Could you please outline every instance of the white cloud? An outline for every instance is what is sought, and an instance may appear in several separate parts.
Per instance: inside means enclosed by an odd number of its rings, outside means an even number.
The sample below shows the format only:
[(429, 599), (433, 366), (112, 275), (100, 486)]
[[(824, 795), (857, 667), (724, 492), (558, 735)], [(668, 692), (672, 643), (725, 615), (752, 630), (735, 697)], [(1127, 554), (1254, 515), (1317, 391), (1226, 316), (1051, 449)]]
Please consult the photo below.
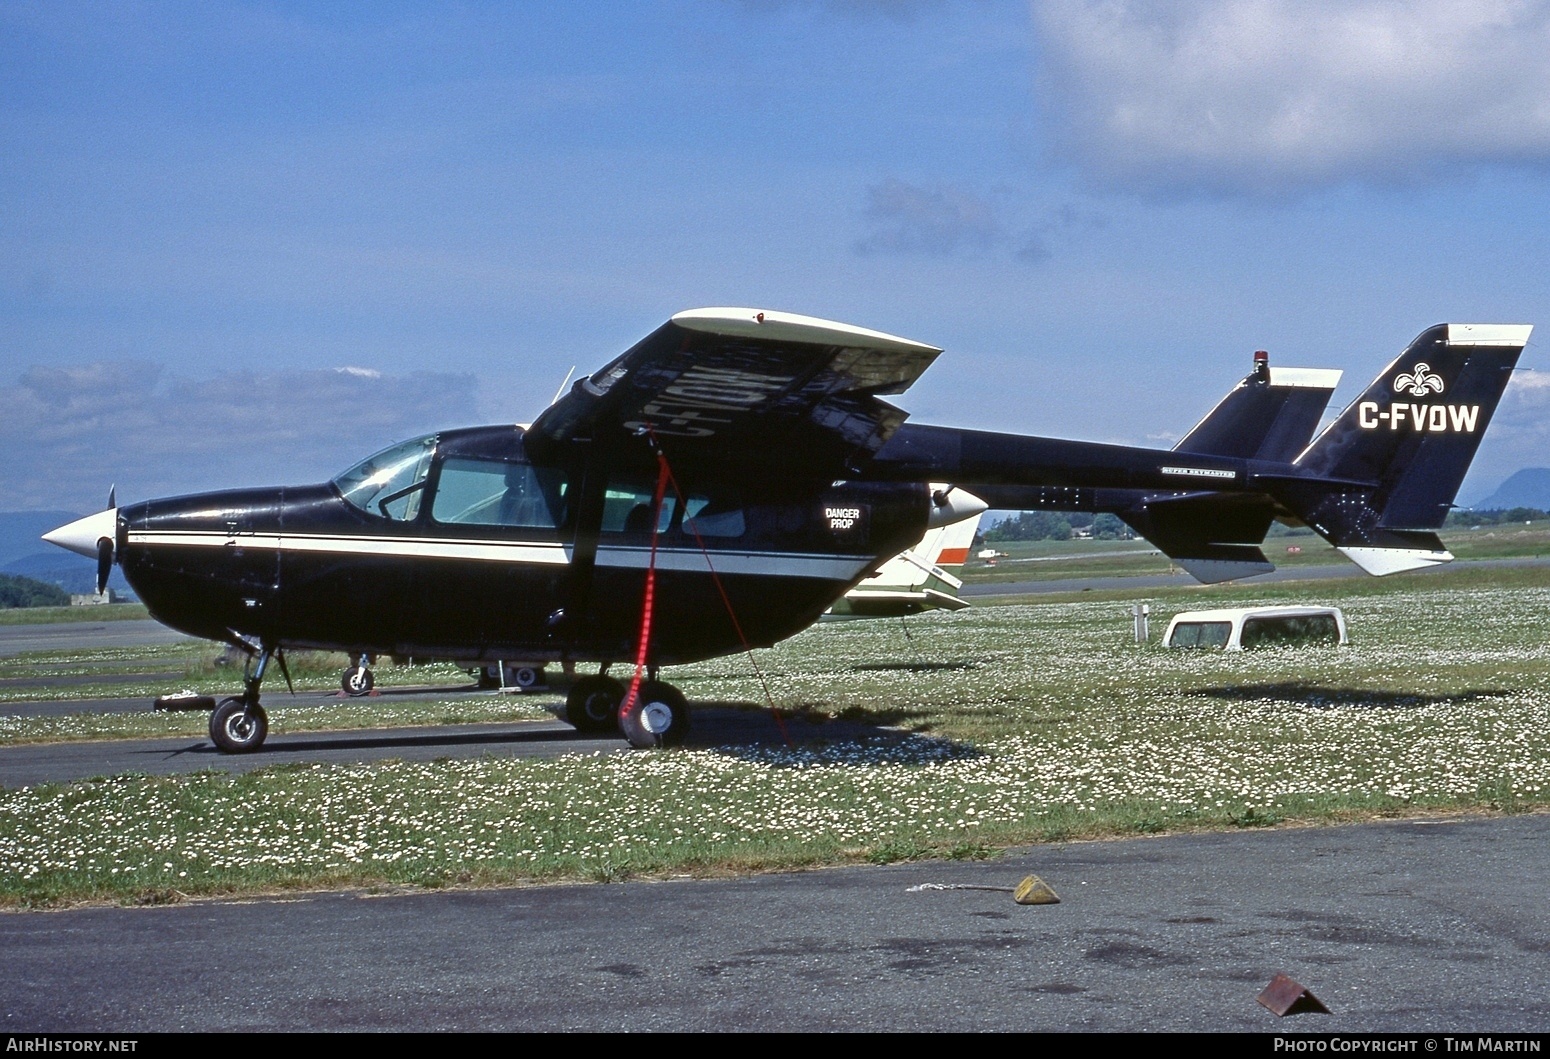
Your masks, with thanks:
[(246, 485), (301, 484), (325, 479), (367, 454), (394, 441), (441, 428), (470, 425), (476, 421), (477, 381), (473, 375), (444, 373), (384, 374), (371, 369), (324, 369), (268, 373), (227, 371), (204, 379), (166, 378), (158, 364), (121, 362), (67, 368), (31, 367), (13, 381), (0, 381), (0, 447), (8, 456), (0, 465), (0, 509), (96, 509), (114, 482), (121, 501)]
[(1402, 183), (1435, 179), (1484, 163), (1543, 163), (1550, 158), (1550, 4), (1543, 0), (1066, 0), (1032, 0), (1041, 49), (1040, 101), (1054, 133), (1055, 152), (1102, 186), (1145, 193), (1203, 192), (1275, 195), (1351, 181)]

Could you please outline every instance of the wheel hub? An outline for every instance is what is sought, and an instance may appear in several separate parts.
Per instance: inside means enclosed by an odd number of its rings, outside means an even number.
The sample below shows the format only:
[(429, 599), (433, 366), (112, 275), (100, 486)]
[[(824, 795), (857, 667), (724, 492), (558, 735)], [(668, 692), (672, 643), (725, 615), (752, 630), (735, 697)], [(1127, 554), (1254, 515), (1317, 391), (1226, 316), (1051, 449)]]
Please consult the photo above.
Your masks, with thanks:
[(646, 703), (642, 710), (642, 723), (646, 730), (653, 734), (661, 734), (671, 727), (673, 717), (671, 708), (667, 704), (655, 701)]
[(587, 697), (585, 704), (585, 711), (589, 718), (598, 722), (609, 721), (615, 714), (616, 703), (610, 695), (600, 692)]

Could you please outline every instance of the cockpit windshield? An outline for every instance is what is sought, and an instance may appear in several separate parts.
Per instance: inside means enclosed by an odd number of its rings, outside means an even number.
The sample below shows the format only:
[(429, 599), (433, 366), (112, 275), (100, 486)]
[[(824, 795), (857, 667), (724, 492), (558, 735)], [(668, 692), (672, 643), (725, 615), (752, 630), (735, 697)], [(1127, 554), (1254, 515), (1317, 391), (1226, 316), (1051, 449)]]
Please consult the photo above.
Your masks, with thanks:
[(397, 520), (409, 521), (417, 517), (436, 438), (432, 435), (394, 445), (375, 454), (333, 479), (333, 483), (349, 503), (373, 514)]

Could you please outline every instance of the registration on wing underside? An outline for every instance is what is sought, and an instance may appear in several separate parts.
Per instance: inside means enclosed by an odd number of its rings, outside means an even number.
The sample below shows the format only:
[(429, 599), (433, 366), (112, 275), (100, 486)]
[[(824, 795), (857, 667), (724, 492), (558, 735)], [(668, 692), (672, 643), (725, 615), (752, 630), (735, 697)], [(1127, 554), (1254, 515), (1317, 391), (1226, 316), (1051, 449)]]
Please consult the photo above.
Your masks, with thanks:
[[(573, 546), (559, 543), (461, 539), (307, 534), (244, 534), (235, 539), (223, 531), (165, 531), (130, 533), (129, 544), (147, 546), (271, 549), (283, 552), (341, 554), (480, 561), (536, 565), (565, 565), (573, 560)], [(659, 569), (689, 572), (708, 572), (849, 580), (860, 574), (871, 560), (867, 556), (742, 550), (712, 551), (658, 548), (655, 564)], [(602, 546), (598, 551), (596, 563), (602, 567), (645, 570), (652, 560), (649, 546)]]
[(624, 422), (625, 429), (649, 427), (658, 433), (686, 437), (708, 437), (714, 435), (720, 427), (733, 422), (736, 415), (756, 410), (795, 381), (793, 376), (768, 374), (703, 366), (691, 368), (642, 406), (639, 419)]

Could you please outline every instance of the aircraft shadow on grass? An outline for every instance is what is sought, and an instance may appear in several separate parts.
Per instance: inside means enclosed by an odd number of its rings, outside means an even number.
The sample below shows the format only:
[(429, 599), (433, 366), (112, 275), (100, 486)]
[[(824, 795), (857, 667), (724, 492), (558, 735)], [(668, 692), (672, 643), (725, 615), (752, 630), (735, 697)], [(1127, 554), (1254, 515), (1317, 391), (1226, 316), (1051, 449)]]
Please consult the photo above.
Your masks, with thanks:
[(1512, 689), (1498, 688), (1482, 688), (1448, 694), (1426, 694), (1325, 686), (1298, 682), (1229, 685), (1194, 689), (1184, 694), (1233, 701), (1288, 701), (1308, 709), (1338, 709), (1403, 710), (1435, 705), (1462, 705), (1486, 699), (1505, 697), (1514, 693)]

